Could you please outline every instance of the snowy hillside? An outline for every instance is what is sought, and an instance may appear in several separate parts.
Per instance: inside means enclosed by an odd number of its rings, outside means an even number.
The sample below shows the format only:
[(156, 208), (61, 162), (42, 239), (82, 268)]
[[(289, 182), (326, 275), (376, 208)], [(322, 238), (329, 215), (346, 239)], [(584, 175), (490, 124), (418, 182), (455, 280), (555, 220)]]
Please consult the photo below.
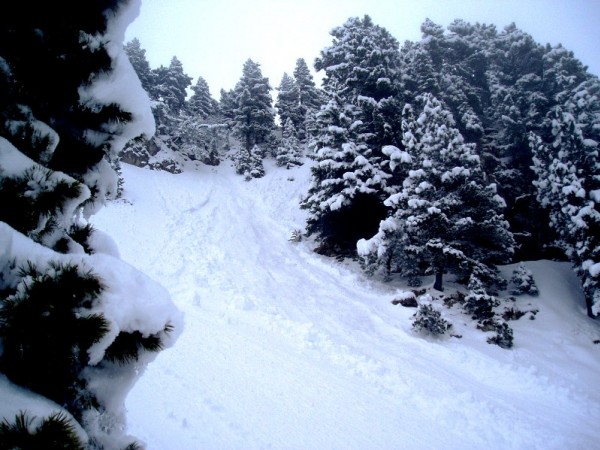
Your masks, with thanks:
[(425, 338), (412, 332), (410, 319), (415, 310), (390, 304), (399, 286), (367, 279), (352, 262), (341, 263), (312, 253), (310, 242), (288, 243), (291, 230), (303, 227), (305, 213), (298, 208), (299, 197), (306, 191), (309, 175), (308, 165), (288, 171), (267, 165), (267, 177), (246, 182), (225, 163), (218, 168), (192, 167), (177, 175), (125, 166), (123, 171), (126, 182), (124, 199), (106, 206), (93, 220), (94, 225), (116, 239), (122, 258), (164, 285), (185, 315), (185, 329), (174, 347), (161, 353), (138, 382), (127, 400), (129, 432), (145, 441), (150, 450), (255, 448), (322, 449), (460, 448), (585, 449), (598, 448), (600, 348), (600, 327), (586, 316), (577, 280), (566, 263), (530, 262), (525, 265), (533, 271), (541, 296), (517, 298), (517, 307), (539, 311), (534, 319), (511, 322), (515, 335), (515, 348), (507, 351), (485, 342), (487, 337), (457, 310), (443, 310), (454, 325), (453, 332), (463, 337)]

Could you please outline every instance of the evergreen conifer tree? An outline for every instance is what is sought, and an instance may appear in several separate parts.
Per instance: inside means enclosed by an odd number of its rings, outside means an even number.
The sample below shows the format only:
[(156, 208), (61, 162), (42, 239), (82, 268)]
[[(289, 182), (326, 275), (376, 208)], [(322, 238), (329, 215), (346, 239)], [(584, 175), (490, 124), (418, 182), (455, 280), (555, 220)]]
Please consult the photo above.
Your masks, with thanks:
[(288, 118), (283, 127), (282, 134), (282, 139), (277, 151), (276, 160), (278, 166), (289, 168), (303, 164), (302, 163), (302, 156), (301, 145), (296, 135), (296, 130), (291, 118)]
[(181, 61), (174, 55), (168, 67), (161, 66), (154, 70), (155, 82), (153, 90), (151, 94), (153, 98), (164, 102), (167, 106), (171, 114), (178, 115), (185, 107), (185, 102), (187, 95), (186, 89), (191, 85), (192, 78), (185, 74), (183, 68)]
[(263, 77), (259, 64), (249, 59), (244, 63), (242, 77), (234, 89), (236, 104), (234, 111), (234, 131), (247, 151), (251, 150), (254, 146), (266, 143), (274, 127), (274, 120), (271, 94), (268, 78)]
[(208, 84), (204, 78), (200, 76), (195, 85), (190, 88), (195, 92), (189, 99), (187, 107), (189, 114), (199, 119), (206, 119), (209, 117), (217, 115), (218, 103), (212, 98)]
[(299, 58), (296, 63), (293, 75), (296, 86), (298, 90), (299, 102), (299, 115), (302, 119), (300, 127), (297, 127), (298, 137), (301, 142), (305, 142), (311, 133), (311, 123), (314, 119), (314, 115), (319, 109), (323, 101), (321, 93), (316, 87), (311, 73), (307, 64), (303, 58)]
[[(347, 252), (353, 251), (357, 239), (375, 231), (378, 223), (383, 217), (386, 182), (390, 175), (382, 151), (385, 146), (399, 144), (399, 121), (400, 113), (398, 97), (399, 57), (398, 43), (386, 30), (374, 24), (366, 15), (363, 19), (353, 18), (332, 31), (333, 45), (323, 50), (315, 63), (315, 69), (325, 71), (324, 85), (326, 94), (331, 100), (324, 110), (317, 114), (317, 134), (316, 143), (317, 160), (308, 197), (309, 204), (321, 196), (321, 206), (310, 208), (313, 212), (308, 220), (307, 232), (317, 232), (320, 239), (341, 240), (335, 244)], [(330, 152), (336, 162), (333, 171), (327, 172), (322, 166), (331, 159)], [(339, 140), (331, 133), (340, 135), (345, 140), (332, 147), (326, 142)], [(341, 220), (346, 221), (345, 232), (336, 237), (333, 230), (340, 231)], [(325, 171), (327, 183), (321, 183)]]
[(344, 103), (335, 89), (331, 93), (329, 102), (318, 112), (316, 117), (319, 133), (316, 144), (317, 150), (315, 163), (311, 169), (312, 179), (307, 196), (302, 203), (302, 207), (308, 209), (307, 234), (318, 233), (324, 252), (331, 255), (352, 252), (357, 240), (373, 232), (371, 222), (373, 218), (365, 215), (365, 211), (374, 212), (382, 218), (383, 211), (374, 200), (382, 181), (377, 170), (364, 155), (366, 146), (357, 142), (357, 129), (356, 125), (357, 109), (354, 105)]
[(304, 116), (300, 109), (300, 93), (295, 81), (295, 80), (286, 73), (284, 73), (278, 90), (277, 101), (275, 105), (278, 111), (280, 118), (281, 124), (285, 125), (289, 119), (296, 133), (303, 127), (304, 121)]
[(600, 81), (595, 77), (571, 89), (569, 97), (564, 91), (559, 96), (566, 99), (563, 104), (554, 108), (549, 114), (549, 122), (551, 126), (551, 142), (545, 143), (539, 136), (532, 133), (530, 137), (533, 154), (533, 168), (538, 178), (533, 182), (537, 188), (537, 198), (543, 206), (549, 209), (551, 224), (558, 234), (561, 246), (573, 264), (577, 273), (582, 280), (589, 316), (600, 316), (600, 169), (599, 154), (600, 132), (597, 127), (600, 122)]
[(154, 74), (151, 69), (148, 61), (146, 57), (146, 50), (142, 48), (139, 39), (134, 38), (125, 45), (124, 49), (137, 75), (141, 82), (143, 89), (147, 92), (151, 92), (155, 86)]
[[(95, 240), (99, 234), (84, 220), (117, 191), (117, 178), (108, 160), (116, 156), (128, 140), (140, 134), (151, 134), (154, 130), (150, 109), (139, 109), (147, 97), (138, 85), (121, 85), (112, 80), (131, 79), (131, 66), (127, 61), (119, 31), (139, 5), (139, 1), (113, 0), (69, 3), (56, 21), (56, 4), (23, 0), (5, 9), (0, 17), (0, 200), (2, 204), (0, 220), (0, 308), (0, 371), (14, 383), (39, 393), (67, 410), (88, 434), (87, 448), (124, 448), (131, 440), (123, 434), (123, 398), (148, 352), (157, 352), (168, 342), (173, 320), (178, 321), (167, 295)], [(144, 303), (152, 290), (155, 304), (171, 317), (148, 317)], [(68, 441), (69, 422), (58, 418), (43, 421), (63, 428)], [(130, 277), (138, 280), (138, 291), (129, 291), (122, 283)], [(11, 443), (16, 448), (25, 448), (25, 441)], [(115, 315), (115, 309), (130, 311)]]
[(418, 116), (414, 115), (411, 105), (405, 105), (403, 127), (405, 153), (400, 154), (396, 151), (388, 151), (392, 165), (407, 174), (400, 189), (385, 201), (392, 211), (391, 217), (381, 222), (379, 232), (369, 241), (363, 240), (358, 243), (359, 253), (368, 259), (372, 255), (390, 270), (406, 271), (408, 263), (416, 266), (409, 269), (416, 271), (423, 266), (436, 275), (435, 289), (442, 289), (442, 276), (445, 271), (452, 271), (464, 282), (473, 274), (483, 281), (492, 284), (501, 282), (493, 265), (507, 262), (512, 255), (514, 241), (501, 212), (505, 205), (503, 199), (496, 194), (496, 185), (486, 183), (474, 145), (465, 143), (455, 126), (453, 117), (443, 104), (429, 93), (417, 98), (419, 105)]

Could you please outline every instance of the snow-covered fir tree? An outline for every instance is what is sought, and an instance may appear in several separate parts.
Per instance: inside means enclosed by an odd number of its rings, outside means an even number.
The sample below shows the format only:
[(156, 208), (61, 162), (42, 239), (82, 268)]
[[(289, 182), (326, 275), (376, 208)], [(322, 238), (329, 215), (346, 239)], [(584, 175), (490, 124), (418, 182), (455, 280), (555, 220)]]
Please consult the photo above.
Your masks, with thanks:
[[(399, 118), (400, 112), (397, 94), (399, 70), (399, 53), (397, 41), (384, 29), (375, 25), (367, 15), (363, 19), (353, 18), (332, 31), (333, 44), (322, 51), (315, 63), (315, 69), (325, 71), (324, 86), (329, 102), (317, 115), (315, 147), (316, 161), (307, 202), (312, 204), (306, 231), (318, 233), (318, 239), (339, 240), (335, 245), (346, 251), (353, 251), (356, 240), (374, 232), (383, 215), (386, 181), (390, 174), (381, 150), (387, 145), (399, 144)], [(343, 221), (346, 231), (338, 235)], [(336, 162), (330, 169), (326, 170), (332, 159)], [(336, 142), (332, 147), (328, 142)]]
[(235, 111), (237, 106), (237, 102), (235, 96), (235, 92), (232, 90), (227, 91), (223, 89), (220, 90), (219, 107), (219, 113), (224, 119), (224, 121), (232, 127), (234, 123)]
[(277, 99), (275, 106), (278, 112), (282, 126), (286, 124), (289, 119), (296, 135), (301, 130), (304, 124), (304, 116), (300, 108), (300, 93), (298, 88), (294, 79), (286, 73), (284, 73), (278, 90)]
[(152, 91), (152, 97), (165, 103), (172, 114), (179, 114), (185, 107), (185, 102), (187, 95), (186, 90), (191, 84), (192, 78), (185, 73), (181, 61), (174, 55), (168, 67), (161, 66), (153, 70), (155, 79), (154, 85)]
[(303, 159), (302, 145), (299, 141), (296, 134), (296, 129), (291, 118), (288, 118), (283, 126), (281, 143), (279, 145), (276, 156), (276, 162), (278, 166), (289, 168), (295, 166), (302, 165)]
[(208, 165), (218, 165), (221, 159), (220, 152), (227, 147), (228, 139), (228, 126), (227, 121), (221, 114), (218, 102), (212, 98), (208, 84), (204, 78), (200, 76), (192, 89), (194, 93), (186, 103), (186, 109), (182, 112), (180, 123), (172, 133), (178, 151), (188, 158), (201, 161)]
[(155, 82), (154, 78), (155, 74), (151, 69), (148, 61), (146, 57), (146, 50), (142, 48), (141, 43), (138, 38), (134, 38), (126, 44), (124, 48), (128, 58), (132, 65), (141, 83), (143, 88), (146, 92), (150, 92), (154, 88)]
[(315, 63), (315, 69), (325, 71), (323, 86), (329, 91), (335, 85), (339, 95), (344, 101), (357, 106), (362, 126), (359, 137), (372, 150), (374, 158), (381, 156), (381, 148), (385, 145), (396, 145), (400, 143), (399, 122), (401, 107), (397, 100), (400, 78), (400, 55), (398, 42), (386, 29), (374, 24), (369, 16), (361, 18), (351, 18), (343, 26), (332, 29), (333, 44), (322, 51)]
[(308, 234), (318, 233), (323, 252), (331, 255), (352, 251), (357, 240), (373, 232), (370, 214), (383, 217), (383, 208), (379, 206), (376, 198), (382, 183), (379, 171), (369, 162), (366, 145), (358, 142), (357, 129), (361, 124), (357, 120), (358, 113), (356, 106), (344, 102), (334, 89), (330, 94), (330, 101), (320, 109), (316, 117), (319, 132), (316, 143), (317, 151), (314, 164), (311, 168), (312, 178), (308, 193), (301, 206), (309, 210), (306, 229)]
[(270, 93), (271, 89), (268, 78), (263, 76), (259, 64), (249, 59), (244, 63), (242, 75), (234, 90), (236, 103), (234, 111), (234, 132), (248, 152), (256, 145), (264, 145), (268, 140), (274, 128), (274, 117), (271, 97)]
[(206, 119), (217, 114), (218, 108), (218, 102), (211, 97), (209, 85), (202, 76), (199, 76), (195, 85), (191, 87), (191, 88), (194, 93), (187, 102), (187, 112), (199, 119)]
[(452, 115), (441, 102), (430, 94), (417, 97), (416, 110), (409, 104), (405, 105), (402, 126), (404, 152), (393, 148), (387, 148), (392, 167), (406, 175), (402, 184), (384, 203), (391, 209), (390, 217), (382, 221), (377, 234), (370, 239), (358, 241), (358, 251), (367, 263), (385, 266), (388, 271), (399, 271), (405, 275), (430, 272), (436, 275), (435, 289), (442, 290), (443, 274), (447, 271), (454, 273), (464, 282), (473, 274), (487, 284), (501, 283), (494, 265), (508, 262), (513, 252), (514, 241), (502, 213), (505, 201), (497, 194), (496, 185), (486, 182), (474, 144), (466, 144), (456, 127)]
[(303, 58), (299, 58), (296, 63), (293, 75), (296, 86), (298, 90), (299, 100), (299, 114), (302, 118), (302, 125), (296, 128), (300, 142), (306, 142), (311, 135), (313, 131), (314, 116), (323, 102), (323, 96), (321, 92), (315, 85), (313, 77), (307, 64)]
[[(129, 140), (141, 134), (151, 135), (155, 130), (147, 98), (122, 50), (124, 29), (139, 11), (139, 1), (113, 0), (68, 4), (57, 24), (54, 3), (22, 1), (5, 8), (0, 18), (0, 198), (3, 205), (0, 216), (0, 371), (12, 382), (53, 400), (59, 409), (67, 410), (87, 435), (87, 442), (68, 441), (70, 419), (46, 420), (67, 439), (59, 443), (53, 440), (58, 435), (46, 436), (48, 446), (52, 441), (62, 448), (125, 448), (132, 440), (124, 434), (124, 397), (152, 351), (156, 352), (172, 340), (172, 327), (179, 324), (179, 317), (165, 291), (119, 259), (111, 239), (90, 227), (86, 221), (117, 189), (117, 176), (108, 162)], [(13, 448), (28, 448), (27, 426), (18, 442), (12, 442)], [(17, 410), (12, 417), (1, 418), (8, 424), (15, 416), (28, 414)], [(136, 289), (129, 288), (135, 279)]]
[(251, 149), (241, 148), (234, 154), (233, 159), (235, 169), (237, 174), (243, 175), (247, 182), (253, 178), (261, 178), (265, 174), (263, 162), (263, 157), (261, 149), (256, 145)]

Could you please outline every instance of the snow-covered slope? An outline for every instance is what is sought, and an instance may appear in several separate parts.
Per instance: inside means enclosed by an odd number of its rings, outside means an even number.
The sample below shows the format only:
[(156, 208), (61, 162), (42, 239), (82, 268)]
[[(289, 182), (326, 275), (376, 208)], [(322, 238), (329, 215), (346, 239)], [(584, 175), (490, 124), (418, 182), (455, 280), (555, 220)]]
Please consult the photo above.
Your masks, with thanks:
[(164, 284), (185, 316), (185, 328), (176, 345), (158, 355), (127, 398), (129, 431), (146, 442), (149, 449), (363, 449), (420, 448), (470, 449), (493, 448), (585, 449), (598, 448), (600, 347), (592, 342), (600, 338), (600, 327), (585, 316), (576, 278), (565, 263), (527, 262), (541, 291), (540, 297), (519, 297), (517, 305), (540, 310), (535, 319), (510, 322), (515, 331), (515, 348), (507, 351), (486, 343), (487, 335), (477, 330), (460, 312), (448, 309), (446, 315), (462, 338), (426, 339), (410, 330), (413, 310), (390, 304), (397, 286), (367, 279), (352, 263), (341, 263), (312, 253), (310, 242), (289, 243), (290, 230), (303, 227), (304, 213), (298, 209), (298, 199), (305, 191), (309, 176), (308, 165), (291, 171), (267, 166), (267, 177), (246, 182), (225, 164), (216, 169), (202, 166), (177, 175), (124, 166), (125, 199), (108, 205), (93, 220), (95, 226), (109, 233), (118, 243), (122, 258)]

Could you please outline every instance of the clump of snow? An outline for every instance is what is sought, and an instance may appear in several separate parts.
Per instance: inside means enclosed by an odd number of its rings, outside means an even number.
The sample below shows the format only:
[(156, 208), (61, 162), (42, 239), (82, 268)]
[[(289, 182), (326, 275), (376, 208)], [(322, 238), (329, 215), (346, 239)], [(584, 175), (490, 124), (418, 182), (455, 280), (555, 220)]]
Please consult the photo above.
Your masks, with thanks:
[[(117, 154), (131, 139), (140, 136), (152, 137), (155, 132), (155, 124), (150, 105), (150, 100), (122, 47), (127, 26), (139, 15), (141, 0), (132, 0), (124, 4), (109, 20), (105, 35), (95, 38), (101, 40), (113, 60), (112, 71), (98, 77), (88, 86), (83, 86), (79, 88), (80, 103), (94, 105), (99, 103), (104, 105), (117, 104), (124, 110), (132, 113), (132, 120), (120, 132), (117, 139), (112, 142), (114, 150)], [(121, 123), (117, 123), (113, 126), (123, 127)]]
[(37, 428), (41, 423), (43, 419), (55, 414), (59, 413), (68, 419), (79, 439), (85, 443), (88, 441), (88, 436), (75, 419), (64, 409), (57, 404), (29, 390), (13, 384), (2, 374), (0, 374), (0, 418), (9, 423), (14, 423), (16, 416), (24, 411), (32, 421), (29, 428)]

